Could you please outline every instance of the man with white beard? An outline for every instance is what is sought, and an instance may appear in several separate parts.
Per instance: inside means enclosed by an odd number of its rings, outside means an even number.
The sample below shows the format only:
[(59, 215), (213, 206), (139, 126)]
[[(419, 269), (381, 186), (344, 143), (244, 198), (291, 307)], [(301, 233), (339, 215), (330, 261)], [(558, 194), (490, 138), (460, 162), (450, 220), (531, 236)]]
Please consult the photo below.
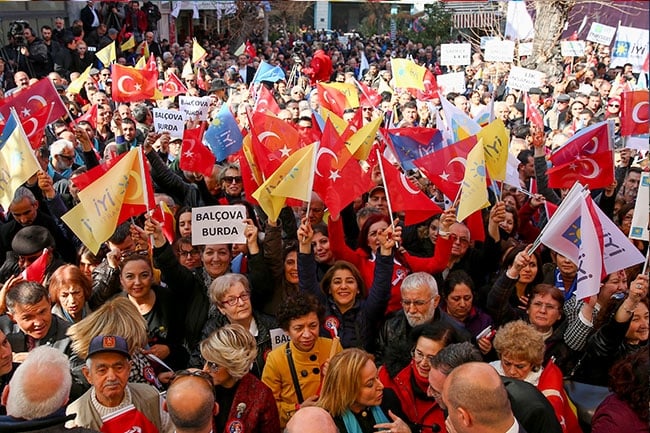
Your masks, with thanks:
[(416, 326), (428, 323), (440, 322), (448, 324), (450, 328), (455, 328), (462, 341), (471, 341), (471, 334), (439, 308), (440, 297), (436, 281), (430, 274), (423, 272), (418, 272), (408, 275), (401, 284), (402, 309), (386, 321), (380, 332), (377, 351), (378, 363), (381, 363), (381, 358), (387, 345), (395, 344), (401, 341), (407, 341), (411, 329)]

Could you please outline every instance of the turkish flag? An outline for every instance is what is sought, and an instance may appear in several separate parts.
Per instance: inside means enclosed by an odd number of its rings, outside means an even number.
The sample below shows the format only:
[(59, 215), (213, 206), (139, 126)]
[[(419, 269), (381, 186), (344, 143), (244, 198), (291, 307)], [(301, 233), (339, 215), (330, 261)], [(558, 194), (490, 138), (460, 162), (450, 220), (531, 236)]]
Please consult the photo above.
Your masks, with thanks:
[(41, 256), (40, 256), (33, 262), (22, 271), (21, 276), (25, 281), (34, 282), (41, 284), (43, 283), (46, 273), (46, 269), (50, 261), (51, 253), (49, 249), (45, 247)]
[(183, 134), (179, 166), (183, 170), (202, 173), (206, 177), (211, 176), (215, 164), (216, 158), (212, 151), (202, 143), (204, 128), (202, 124), (201, 126), (191, 129), (186, 129)]
[(613, 148), (611, 135), (608, 121), (604, 121), (580, 130), (575, 134), (562, 146), (551, 153), (550, 159), (554, 166), (558, 166), (572, 162), (577, 158), (584, 156), (585, 157), (607, 151), (611, 152)]
[(52, 109), (49, 115), (46, 123), (49, 124), (60, 118), (68, 115), (67, 110), (55, 88), (51, 80), (46, 77), (27, 88), (4, 99), (0, 104), (0, 114), (7, 120), (10, 114), (10, 108), (14, 107), (21, 121), (34, 115), (42, 108), (48, 105), (48, 101), (53, 104)]
[(361, 82), (357, 81), (356, 83), (360, 91), (359, 98), (360, 106), (362, 107), (367, 106), (378, 107), (381, 102), (381, 95), (374, 89)]
[(174, 97), (178, 95), (187, 93), (187, 89), (183, 83), (175, 74), (171, 73), (168, 78), (163, 84), (162, 89), (162, 95), (166, 97)]
[(435, 98), (439, 98), (439, 88), (434, 74), (427, 68), (423, 78), (424, 90), (408, 88), (410, 94), (414, 97), (419, 100), (430, 100)]
[(145, 99), (151, 99), (154, 97), (156, 88), (158, 75), (157, 71), (146, 70), (141, 70), (116, 64), (112, 65), (112, 72), (111, 76), (113, 85), (112, 90), (113, 99), (117, 102), (139, 102)]
[(160, 201), (159, 205), (155, 207), (152, 213), (152, 218), (159, 222), (160, 222), (164, 236), (170, 244), (174, 242), (175, 234), (175, 227), (176, 223), (174, 215), (170, 209), (164, 201)]
[(252, 62), (254, 58), (257, 54), (255, 46), (247, 40), (245, 46), (245, 50), (246, 54), (250, 57), (250, 62)]
[(356, 159), (352, 157), (345, 144), (343, 138), (338, 136), (329, 118), (325, 124), (321, 141), (316, 160), (313, 191), (318, 194), (327, 207), (331, 215), (335, 217), (351, 202), (369, 190), (373, 184), (371, 178), (371, 169), (364, 170)]
[(552, 188), (571, 188), (577, 181), (584, 185), (588, 185), (590, 189), (603, 188), (610, 186), (614, 180), (614, 160), (612, 151), (608, 150), (607, 151), (590, 154), (578, 154), (569, 162), (555, 166), (547, 170), (548, 180), (548, 186)]
[(250, 131), (254, 136), (251, 140), (251, 145), (253, 153), (261, 171), (265, 177), (269, 177), (293, 152), (300, 148), (300, 135), (298, 131), (292, 123), (285, 122), (266, 110), (265, 112), (253, 112), (251, 118), (249, 119)]
[[(258, 204), (257, 200), (253, 199), (252, 193), (258, 189), (260, 185), (255, 178), (255, 177), (248, 161), (244, 154), (243, 147), (242, 150), (234, 155), (235, 157), (235, 161), (239, 161), (240, 170), (243, 182), (243, 188), (246, 193), (246, 200), (253, 204)], [(249, 134), (243, 139), (246, 140), (246, 137), (253, 137)]]
[(269, 111), (276, 115), (280, 112), (280, 108), (276, 100), (271, 91), (266, 88), (266, 86), (262, 85), (257, 96), (256, 102), (254, 107), (254, 111), (263, 112), (268, 110)]
[(86, 121), (90, 123), (93, 127), (95, 130), (97, 126), (97, 112), (98, 108), (97, 104), (93, 104), (89, 110), (81, 116), (76, 119), (75, 120), (76, 125), (77, 124), (82, 121)]
[(331, 86), (324, 86), (320, 83), (317, 83), (318, 92), (320, 105), (324, 108), (332, 112), (342, 118), (345, 108), (346, 110), (348, 103), (345, 94)]
[(386, 193), (389, 197), (393, 212), (405, 212), (405, 225), (412, 225), (423, 221), (434, 215), (442, 213), (442, 209), (437, 205), (417, 187), (413, 185), (406, 175), (396, 168), (382, 156), (380, 162), (382, 164), (385, 181)]
[(637, 90), (629, 92), (623, 92), (621, 98), (621, 136), (625, 136), (647, 134), (650, 130), (650, 90)]
[(528, 93), (524, 93), (524, 100), (526, 108), (526, 116), (537, 129), (539, 131), (544, 131), (544, 124), (543, 119), (538, 109), (531, 101)]
[(48, 105), (44, 106), (37, 112), (34, 115), (27, 118), (21, 119), (21, 123), (26, 134), (33, 149), (36, 149), (41, 146), (42, 140), (45, 133), (45, 129), (48, 123), (47, 120), (53, 107), (54, 103), (50, 102)]
[(476, 136), (471, 136), (463, 140), (417, 159), (412, 162), (424, 172), (429, 179), (449, 198), (453, 200), (457, 195), (464, 176), (467, 155), (477, 142)]

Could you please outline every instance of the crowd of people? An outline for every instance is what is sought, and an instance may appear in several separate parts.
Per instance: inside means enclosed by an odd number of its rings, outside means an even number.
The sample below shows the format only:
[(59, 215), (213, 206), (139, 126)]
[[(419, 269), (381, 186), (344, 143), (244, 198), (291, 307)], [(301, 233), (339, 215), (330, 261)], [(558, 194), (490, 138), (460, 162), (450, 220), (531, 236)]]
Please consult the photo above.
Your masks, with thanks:
[[(507, 88), (508, 64), (484, 62), (479, 49), (468, 67), (441, 68), (439, 47), (384, 36), (337, 38), (307, 28), (269, 43), (256, 39), (242, 55), (224, 41), (200, 40), (207, 54), (190, 74), (181, 71), (192, 56), (192, 43), (174, 44), (156, 40), (159, 14), (152, 2), (89, 2), (69, 29), (61, 17), (39, 31), (26, 25), (21, 35), (12, 34), (0, 57), (0, 97), (17, 95), (42, 78), (52, 80), (70, 115), (51, 123), (35, 152), (42, 169), (17, 189), (0, 225), (0, 391), (0, 431), (122, 431), (135, 425), (144, 432), (375, 432), (576, 432), (648, 431), (648, 276), (641, 264), (603, 276), (596, 296), (577, 299), (578, 265), (555, 250), (529, 247), (546, 223), (545, 202), (560, 204), (565, 192), (546, 187), (547, 156), (581, 129), (608, 119), (614, 124), (615, 183), (591, 193), (598, 206), (628, 236), (642, 172), (647, 169), (648, 154), (626, 147), (621, 137), (621, 94), (642, 79), (630, 66), (610, 68), (610, 47), (588, 42), (584, 58), (566, 60), (572, 66), (560, 77), (546, 77), (526, 94), (544, 122), (543, 132), (529, 123), (522, 91)], [(102, 65), (93, 54), (120, 37), (130, 34), (158, 60), (159, 86), (173, 74), (181, 77), (189, 96), (210, 96), (209, 122), (226, 103), (245, 135), (250, 129), (250, 113), (256, 109), (255, 72), (261, 61), (283, 68), (288, 78), (264, 83), (279, 107), (278, 117), (305, 137), (317, 127), (313, 113), (320, 110), (318, 82), (340, 82), (374, 89), (381, 98), (345, 109), (343, 120), (364, 125), (380, 117), (383, 128), (437, 128), (444, 115), (441, 97), (473, 118), (493, 103), (493, 116), (504, 121), (510, 135), (510, 152), (517, 156), (519, 185), (504, 186), (483, 212), (485, 239), (481, 241), (456, 215), (455, 203), (423, 222), (405, 226), (402, 214), (390, 212), (380, 169), (371, 166), (373, 186), (334, 216), (316, 192), (303, 206), (285, 206), (275, 221), (252, 201), (237, 154), (215, 164), (210, 176), (180, 169), (181, 139), (154, 130), (152, 108), (179, 109), (177, 98), (120, 103), (112, 99), (111, 65)], [(171, 236), (150, 212), (119, 224), (96, 254), (84, 244), (60, 218), (81, 201), (74, 179), (136, 147), (143, 149), (158, 203), (163, 201), (175, 216)], [(192, 208), (211, 205), (244, 205), (244, 243), (197, 245), (192, 238)], [(390, 60), (407, 56), (433, 73), (464, 71), (466, 92), (438, 92), (427, 97), (394, 86)], [(563, 386), (563, 377), (612, 390), (590, 419), (579, 419)], [(403, 170), (430, 199), (444, 207), (443, 193), (419, 170)], [(133, 64), (143, 52), (136, 47), (117, 54), (117, 63)], [(90, 76), (77, 94), (66, 87), (90, 66)], [(43, 262), (43, 276), (34, 281), (25, 270), (36, 262)], [(646, 254), (649, 243), (637, 240), (632, 247)], [(94, 107), (96, 119), (74, 121)]]

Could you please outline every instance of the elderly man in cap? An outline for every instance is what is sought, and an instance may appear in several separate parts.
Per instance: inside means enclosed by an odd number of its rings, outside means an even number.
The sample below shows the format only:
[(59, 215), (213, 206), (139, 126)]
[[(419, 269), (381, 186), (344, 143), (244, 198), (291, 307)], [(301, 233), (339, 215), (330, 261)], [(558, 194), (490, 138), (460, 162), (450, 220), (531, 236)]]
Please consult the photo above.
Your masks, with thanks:
[(128, 383), (131, 366), (128, 345), (124, 337), (105, 335), (95, 337), (91, 340), (85, 365), (82, 370), (85, 377), (92, 387), (78, 399), (69, 405), (65, 413), (77, 415), (69, 424), (100, 430), (104, 432), (116, 431), (165, 432), (173, 430), (167, 413), (161, 410), (161, 398), (156, 389), (146, 384)]
[(5, 333), (14, 353), (13, 360), (20, 363), (27, 357), (28, 353), (37, 347), (45, 345), (56, 348), (67, 356), (71, 355), (71, 339), (66, 335), (69, 323), (51, 313), (51, 301), (47, 289), (40, 284), (35, 282), (22, 281), (18, 278), (10, 280), (3, 288), (0, 298), (0, 304), (6, 304), (7, 315), (0, 316), (0, 327)]

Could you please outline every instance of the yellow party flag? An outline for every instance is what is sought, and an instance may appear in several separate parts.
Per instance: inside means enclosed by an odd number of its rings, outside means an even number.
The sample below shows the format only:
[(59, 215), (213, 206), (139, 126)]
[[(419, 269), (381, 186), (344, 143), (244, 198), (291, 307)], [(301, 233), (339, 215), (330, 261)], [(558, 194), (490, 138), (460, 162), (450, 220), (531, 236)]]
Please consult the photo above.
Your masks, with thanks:
[(103, 48), (95, 54), (97, 58), (101, 61), (104, 66), (107, 67), (112, 63), (116, 61), (116, 42), (114, 41), (110, 43), (110, 44)]
[(413, 88), (423, 90), (425, 90), (424, 83), (424, 77), (426, 70), (424, 67), (416, 64), (411, 60), (399, 58), (395, 58), (391, 60), (392, 74), (395, 80), (395, 86), (398, 88)]
[(387, 92), (392, 95), (394, 92), (393, 90), (390, 86), (384, 79), (380, 79), (379, 82), (378, 90), (377, 91), (380, 96), (383, 92)]
[(384, 117), (379, 116), (374, 119), (365, 125), (352, 135), (346, 142), (349, 151), (358, 160), (363, 161), (367, 159), (371, 150), (373, 144), (376, 137), (377, 132)]
[(273, 195), (274, 190), (282, 181), (302, 159), (306, 153), (313, 152), (314, 144), (300, 149), (299, 149), (287, 158), (282, 164), (252, 195), (258, 202), (263, 211), (268, 215), (269, 219), (273, 220), (277, 220), (281, 211), (285, 204), (286, 200), (286, 196)]
[(132, 36), (124, 42), (120, 47), (120, 48), (122, 51), (126, 51), (130, 49), (135, 47), (135, 41), (134, 36)]
[(38, 171), (42, 169), (33, 152), (22, 125), (14, 109), (12, 108), (0, 138), (0, 203), (4, 208), (8, 210), (16, 190), (25, 182)]
[(137, 53), (139, 54), (145, 58), (145, 61), (150, 57), (150, 53), (148, 45), (146, 41), (144, 41), (138, 46)]
[(330, 120), (336, 131), (340, 136), (344, 132), (347, 126), (347, 122), (337, 115), (331, 111), (321, 106), (320, 109), (320, 113), (324, 121)]
[(185, 64), (182, 71), (181, 72), (181, 78), (183, 79), (185, 79), (189, 76), (194, 74), (194, 73), (191, 62), (188, 60)]
[(140, 198), (144, 192), (143, 187), (144, 179), (139, 175), (140, 171), (138, 155), (139, 148), (134, 148), (118, 162), (102, 175), (78, 193), (79, 198), (87, 217), (87, 222), (93, 229), (93, 236), (97, 242), (104, 242), (112, 235), (117, 224), (124, 201), (132, 202), (134, 198)]
[(95, 238), (92, 227), (83, 204), (79, 203), (66, 213), (61, 218), (65, 223), (81, 241), (85, 246), (89, 248), (92, 253), (96, 254), (101, 246), (102, 242), (97, 241)]
[(327, 83), (322, 83), (321, 81), (320, 85), (322, 85), (325, 89), (330, 88), (335, 90), (339, 92), (345, 96), (347, 103), (345, 108), (355, 108), (360, 106), (359, 102), (358, 91), (355, 85), (351, 83), (341, 83), (337, 82)]
[(253, 152), (251, 140), (252, 140), (252, 134), (248, 134), (242, 138), (242, 151), (251, 170), (252, 175), (255, 181), (258, 185), (262, 184), (264, 180), (263, 175), (258, 165)]
[(245, 50), (245, 43), (243, 43), (235, 50), (234, 55), (235, 56), (239, 56), (243, 54), (244, 54)]
[(74, 94), (78, 94), (85, 83), (90, 77), (90, 70), (93, 65), (89, 65), (86, 69), (78, 78), (71, 82), (67, 88), (67, 92), (73, 93)]
[(460, 198), (458, 207), (457, 220), (461, 222), (474, 212), (485, 207), (489, 206), (486, 178), (485, 159), (482, 138), (477, 143), (467, 155), (465, 172), (461, 188)]
[(137, 61), (134, 67), (135, 69), (139, 69), (142, 70), (146, 68), (147, 64), (147, 58), (146, 58), (143, 56), (141, 56)]
[(197, 42), (196, 38), (193, 38), (192, 57), (192, 63), (194, 64), (198, 62), (206, 56), (207, 54), (206, 50)]
[(508, 158), (509, 134), (506, 129), (505, 125), (501, 119), (497, 119), (484, 127), (476, 134), (478, 139), (482, 139), (485, 158), (485, 164), (491, 179), (494, 180), (504, 181), (506, 177), (507, 162)]
[(271, 193), (274, 196), (289, 197), (305, 201), (310, 201), (313, 184), (313, 180), (316, 151), (316, 144), (312, 143), (304, 148), (309, 150), (303, 152), (303, 156), (297, 161), (292, 169), (287, 173)]

